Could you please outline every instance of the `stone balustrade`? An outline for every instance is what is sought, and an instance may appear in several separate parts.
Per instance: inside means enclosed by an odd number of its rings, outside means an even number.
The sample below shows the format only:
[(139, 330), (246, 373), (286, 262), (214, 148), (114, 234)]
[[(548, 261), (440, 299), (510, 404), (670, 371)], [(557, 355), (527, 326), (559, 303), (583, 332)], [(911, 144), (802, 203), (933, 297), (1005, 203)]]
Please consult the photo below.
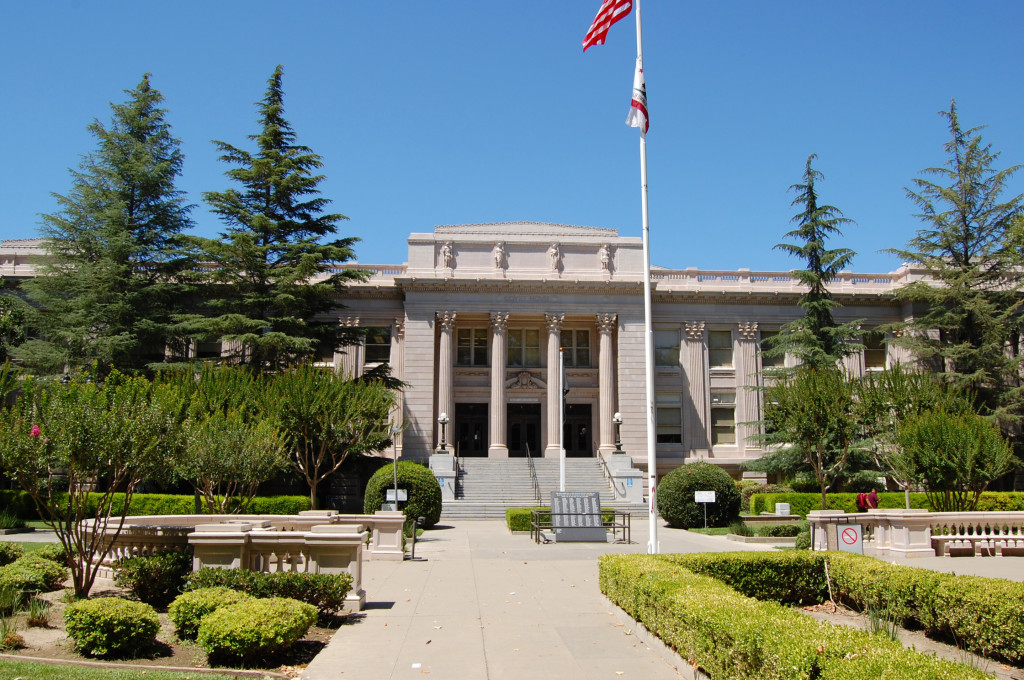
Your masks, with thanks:
[[(403, 539), (404, 513), (382, 511), (365, 515), (341, 514), (334, 511), (307, 511), (296, 515), (214, 515), (134, 516), (126, 518), (100, 570), (100, 576), (113, 577), (113, 562), (132, 556), (147, 555), (166, 550), (180, 551), (193, 546), (193, 570), (205, 567), (245, 569), (267, 572), (287, 571), (313, 573), (351, 573), (354, 586), (346, 601), (346, 609), (360, 610), (366, 602), (361, 582), (361, 565), (365, 545), (370, 560), (400, 560), (404, 558)], [(117, 522), (104, 526), (103, 533), (111, 536), (118, 530)], [(86, 520), (86, 529), (93, 527), (94, 520)]]
[(930, 512), (926, 510), (877, 509), (862, 513), (851, 514), (836, 510), (812, 511), (807, 515), (812, 531), (812, 550), (838, 550), (838, 527), (848, 524), (859, 524), (863, 529), (863, 546), (865, 554), (881, 557), (917, 557), (974, 555), (1024, 555), (1024, 512)]

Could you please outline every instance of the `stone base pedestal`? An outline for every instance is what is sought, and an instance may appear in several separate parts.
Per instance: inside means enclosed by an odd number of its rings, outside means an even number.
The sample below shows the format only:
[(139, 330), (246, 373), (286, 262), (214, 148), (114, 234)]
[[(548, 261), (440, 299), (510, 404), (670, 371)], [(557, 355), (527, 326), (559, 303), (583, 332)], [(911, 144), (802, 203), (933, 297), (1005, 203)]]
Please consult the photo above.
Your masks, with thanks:
[(630, 503), (643, 503), (643, 481), (644, 473), (640, 470), (633, 467), (633, 461), (630, 455), (623, 453), (614, 453), (605, 457), (607, 463), (616, 500), (623, 500)]
[(493, 446), (489, 447), (488, 452), (488, 457), (491, 458), (504, 459), (509, 457), (509, 452), (507, 446), (502, 445), (500, 446)]

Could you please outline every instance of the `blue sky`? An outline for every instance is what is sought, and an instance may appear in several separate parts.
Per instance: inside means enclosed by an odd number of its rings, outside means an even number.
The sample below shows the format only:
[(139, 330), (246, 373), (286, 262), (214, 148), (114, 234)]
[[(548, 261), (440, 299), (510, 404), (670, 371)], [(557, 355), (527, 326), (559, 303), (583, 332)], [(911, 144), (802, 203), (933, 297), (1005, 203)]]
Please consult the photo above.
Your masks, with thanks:
[[(95, 146), (85, 127), (94, 118), (109, 120), (109, 101), (120, 102), (146, 71), (165, 96), (169, 120), (187, 155), (180, 186), (195, 204), (196, 233), (214, 236), (222, 227), (201, 201), (201, 191), (227, 188), (211, 139), (242, 145), (256, 129), (255, 106), (276, 63), (285, 67), (286, 114), (303, 142), (325, 160), (323, 191), (349, 219), (340, 233), (362, 238), (356, 250), (361, 263), (404, 262), (408, 233), (430, 231), (434, 225), (527, 220), (615, 228), (632, 237), (641, 235), (638, 131), (625, 126), (636, 50), (633, 17), (614, 25), (607, 43), (582, 53), (580, 44), (601, 0), (298, 2), (176, 0), (172, 3), (83, 1), (1, 2), (0, 53), (5, 69), (0, 140), (0, 239), (35, 236), (39, 214), (54, 210), (51, 192), (65, 193), (71, 184), (67, 170)], [(853, 270), (875, 272), (895, 269), (900, 261), (877, 250), (904, 245), (920, 226), (903, 189), (926, 167), (941, 164), (947, 133), (937, 112), (956, 96), (964, 125), (988, 125), (985, 136), (1002, 155), (1001, 166), (1024, 162), (1023, 2), (930, 2), (643, 1), (645, 69), (651, 118), (648, 148), (652, 264), (676, 268), (789, 270), (800, 263), (771, 248), (791, 226), (790, 185), (799, 181), (808, 154), (818, 153), (822, 198), (856, 221), (834, 245), (857, 250)], [(1024, 173), (1010, 187), (1024, 192)]]

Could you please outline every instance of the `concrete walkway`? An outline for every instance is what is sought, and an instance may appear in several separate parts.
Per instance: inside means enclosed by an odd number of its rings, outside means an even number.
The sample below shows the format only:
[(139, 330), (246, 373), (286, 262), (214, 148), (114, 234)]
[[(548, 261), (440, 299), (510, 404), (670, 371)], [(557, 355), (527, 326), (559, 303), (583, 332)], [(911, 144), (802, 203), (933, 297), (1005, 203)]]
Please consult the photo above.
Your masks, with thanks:
[[(417, 562), (365, 562), (363, 579), (369, 607), (353, 623), (343, 626), (302, 675), (305, 680), (420, 678), (427, 674), (435, 678), (508, 679), (555, 678), (561, 680), (640, 678), (652, 680), (680, 677), (667, 659), (645, 646), (615, 614), (598, 589), (597, 557), (604, 553), (646, 553), (646, 541), (630, 544), (535, 544), (527, 535), (510, 535), (503, 521), (464, 521), (426, 533), (416, 546)], [(770, 548), (734, 543), (723, 539), (664, 528), (659, 531), (662, 552), (688, 552)]]

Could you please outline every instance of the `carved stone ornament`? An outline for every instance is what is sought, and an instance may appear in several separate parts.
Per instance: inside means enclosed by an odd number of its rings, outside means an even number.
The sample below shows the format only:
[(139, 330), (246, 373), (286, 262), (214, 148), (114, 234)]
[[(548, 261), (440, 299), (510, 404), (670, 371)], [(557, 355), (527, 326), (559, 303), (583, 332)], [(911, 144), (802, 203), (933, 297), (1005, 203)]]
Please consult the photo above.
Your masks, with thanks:
[(600, 333), (605, 334), (609, 334), (614, 331), (617, 323), (617, 315), (608, 313), (603, 314), (599, 313), (596, 317), (597, 326)]
[(394, 332), (395, 335), (400, 338), (404, 336), (405, 328), (405, 319), (401, 317), (396, 317), (393, 322)]
[(520, 371), (511, 377), (506, 379), (505, 384), (506, 389), (523, 390), (546, 390), (547, 386), (545, 382), (528, 371)]
[(564, 314), (545, 313), (545, 322), (549, 332), (555, 333), (560, 332), (562, 324), (564, 320)]
[(703, 340), (705, 326), (705, 322), (701, 321), (702, 322), (685, 322), (685, 331), (686, 337), (690, 340)]
[(758, 322), (740, 322), (738, 325), (738, 331), (741, 339), (753, 341), (757, 338), (758, 326)]
[(439, 262), (442, 268), (453, 268), (455, 261), (452, 241), (446, 241), (441, 244), (439, 255)]
[(557, 271), (561, 263), (562, 256), (561, 253), (559, 243), (552, 243), (547, 252), (549, 260), (550, 268), (553, 271)]
[(347, 316), (339, 318), (339, 324), (341, 327), (352, 328), (356, 328), (360, 326), (360, 317)]
[(598, 252), (598, 256), (601, 269), (607, 271), (611, 269), (611, 252), (609, 244), (602, 244)]
[(439, 312), (436, 313), (438, 322), (440, 323), (443, 330), (447, 331), (451, 331), (456, 319), (456, 312), (448, 311)]
[(495, 245), (492, 251), (493, 262), (496, 269), (501, 269), (504, 267), (506, 259), (506, 255), (504, 242), (500, 241), (495, 244)]
[(506, 331), (510, 314), (507, 312), (502, 313), (490, 313), (490, 322), (496, 332), (500, 332), (502, 333)]

